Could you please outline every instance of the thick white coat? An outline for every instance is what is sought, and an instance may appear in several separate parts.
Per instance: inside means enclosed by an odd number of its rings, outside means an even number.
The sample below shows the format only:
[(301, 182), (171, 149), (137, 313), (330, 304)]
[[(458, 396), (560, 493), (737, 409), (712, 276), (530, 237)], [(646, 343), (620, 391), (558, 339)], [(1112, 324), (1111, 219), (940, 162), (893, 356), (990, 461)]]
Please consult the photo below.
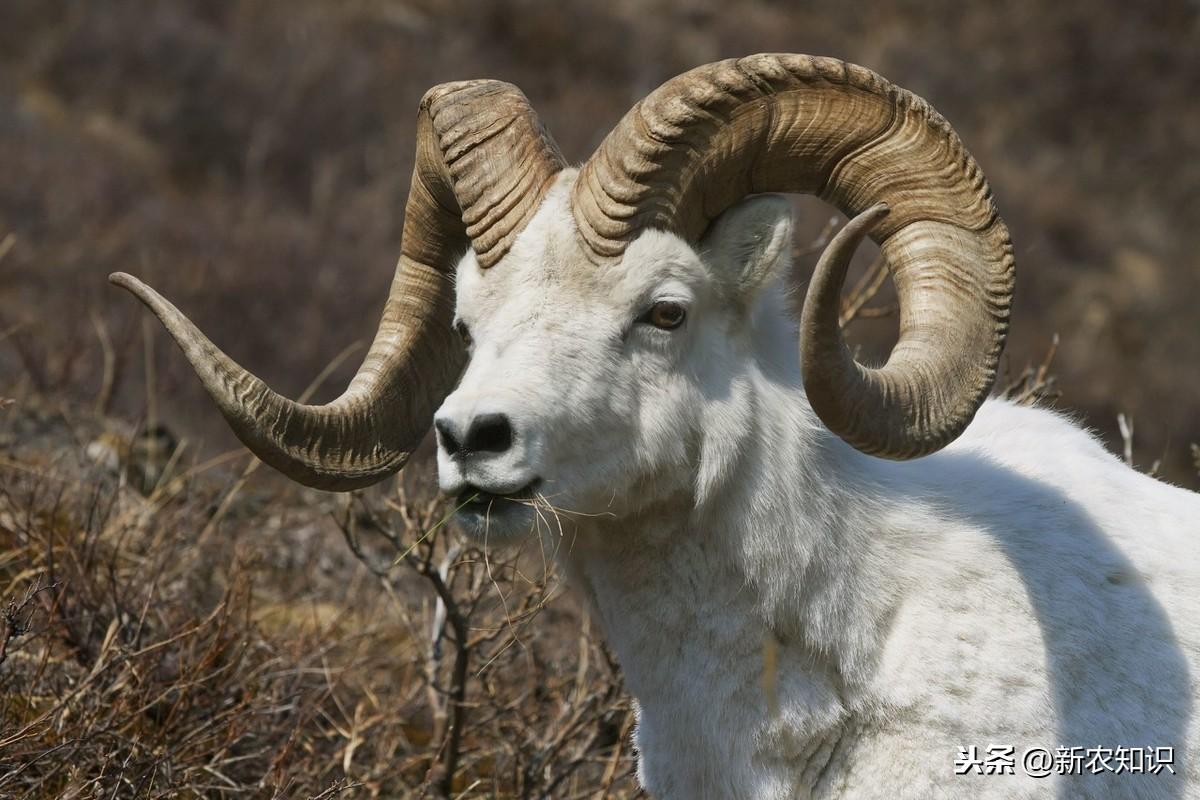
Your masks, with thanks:
[[(459, 267), (458, 314), (474, 340), (470, 366), (437, 417), (466, 426), (474, 415), (499, 411), (512, 417), (516, 437), (509, 451), (471, 462), (439, 453), (439, 482), (448, 493), (476, 487), (504, 495), (537, 479), (538, 492), (560, 512), (552, 516), (509, 503), (463, 521), (491, 544), (536, 532), (550, 544), (601, 622), (638, 704), (639, 778), (659, 800), (718, 798), (1200, 798), (1200, 727), (1196, 712), (1200, 658), (1200, 496), (1136, 473), (1061, 413), (989, 400), (959, 440), (935, 455), (909, 462), (887, 462), (857, 452), (823, 428), (807, 404), (798, 365), (796, 327), (779, 283), (788, 268), (790, 209), (778, 198), (755, 198), (728, 211), (697, 249), (666, 233), (648, 232), (629, 247), (622, 265), (594, 268), (579, 250), (567, 204), (568, 170), (503, 262), (482, 272), (469, 254)], [(1021, 762), (1029, 747), (1174, 747), (1174, 774), (1028, 777)], [(1013, 745), (1013, 775), (954, 775), (961, 748)], [(635, 321), (656, 299), (684, 303), (688, 321), (673, 332)]]

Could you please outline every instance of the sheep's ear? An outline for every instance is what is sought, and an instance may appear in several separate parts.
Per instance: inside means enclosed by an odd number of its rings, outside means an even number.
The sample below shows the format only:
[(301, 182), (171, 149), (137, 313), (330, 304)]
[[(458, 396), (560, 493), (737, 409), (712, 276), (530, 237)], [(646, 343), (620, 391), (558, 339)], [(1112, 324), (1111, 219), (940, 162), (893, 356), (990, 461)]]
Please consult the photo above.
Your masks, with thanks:
[(752, 290), (763, 284), (768, 277), (780, 274), (790, 262), (792, 243), (792, 209), (790, 201), (782, 195), (758, 195), (733, 205), (713, 222), (701, 243), (706, 260), (723, 281), (736, 291)]

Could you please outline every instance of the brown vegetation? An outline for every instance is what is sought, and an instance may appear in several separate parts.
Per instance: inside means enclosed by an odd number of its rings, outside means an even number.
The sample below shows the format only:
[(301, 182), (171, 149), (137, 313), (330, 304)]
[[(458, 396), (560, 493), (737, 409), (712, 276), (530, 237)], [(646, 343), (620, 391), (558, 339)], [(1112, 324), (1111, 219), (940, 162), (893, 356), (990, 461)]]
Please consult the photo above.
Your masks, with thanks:
[(238, 480), (222, 484), (214, 461), (186, 466), (177, 449), (159, 454), (164, 467), (153, 486), (138, 486), (130, 477), (134, 461), (109, 461), (104, 443), (121, 437), (111, 421), (13, 406), (5, 414), (4, 480), (0, 484), (0, 597), (5, 598), (0, 636), (0, 796), (7, 797), (471, 797), (634, 797), (630, 743), (633, 716), (615, 665), (569, 600), (552, 568), (553, 552), (485, 552), (446, 532), (447, 507), (425, 490), (398, 483), (387, 490), (340, 496), (297, 490), (254, 492)]

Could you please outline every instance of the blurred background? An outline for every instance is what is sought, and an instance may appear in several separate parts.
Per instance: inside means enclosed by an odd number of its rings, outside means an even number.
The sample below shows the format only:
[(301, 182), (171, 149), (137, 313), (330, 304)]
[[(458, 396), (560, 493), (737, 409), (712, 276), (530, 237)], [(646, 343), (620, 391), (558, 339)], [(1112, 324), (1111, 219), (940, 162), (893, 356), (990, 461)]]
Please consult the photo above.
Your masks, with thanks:
[[(1119, 448), (1118, 412), (1135, 422), (1134, 461), (1180, 484), (1197, 485), (1188, 445), (1200, 438), (1200, 8), (1190, 0), (1123, 2), (900, 2), (870, 9), (859, 3), (751, 2), (744, 0), (564, 0), (560, 2), (449, 0), (105, 0), (5, 0), (0, 18), (0, 374), (38, 394), (95, 401), (123, 417), (146, 415), (146, 350), (140, 306), (104, 282), (110, 270), (130, 270), (163, 291), (234, 357), (293, 397), (346, 345), (371, 336), (394, 265), (411, 167), (415, 109), (426, 88), (455, 78), (496, 77), (521, 85), (571, 160), (582, 161), (631, 104), (662, 81), (696, 64), (764, 50), (832, 55), (864, 65), (928, 99), (950, 120), (985, 170), (1015, 242), (1020, 277), (1007, 359), (1014, 371), (1043, 359), (1056, 333), (1062, 337), (1053, 365), (1064, 407)], [(235, 444), (169, 340), (155, 328), (152, 343), (163, 422), (215, 452)], [(815, 202), (804, 205), (798, 242), (813, 238), (831, 212)], [(862, 327), (866, 352), (884, 353), (895, 319)], [(317, 395), (334, 395), (357, 364), (356, 353)], [(105, 350), (115, 363), (113, 386), (102, 387)]]

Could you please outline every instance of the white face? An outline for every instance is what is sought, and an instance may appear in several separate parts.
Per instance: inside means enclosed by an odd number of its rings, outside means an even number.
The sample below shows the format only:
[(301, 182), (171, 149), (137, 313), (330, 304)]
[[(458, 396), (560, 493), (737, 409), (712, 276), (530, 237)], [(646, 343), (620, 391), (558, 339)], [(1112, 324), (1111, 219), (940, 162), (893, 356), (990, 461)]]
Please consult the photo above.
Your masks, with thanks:
[[(628, 515), (665, 499), (694, 496), (704, 449), (715, 446), (706, 432), (743, 369), (752, 343), (750, 299), (766, 273), (777, 269), (790, 247), (790, 210), (780, 198), (758, 199), (730, 211), (700, 249), (706, 257), (674, 235), (651, 230), (630, 244), (620, 264), (595, 266), (584, 256), (566, 203), (571, 174), (564, 176), (507, 255), (491, 269), (481, 270), (472, 253), (463, 258), (457, 273), (456, 325), (470, 343), (470, 361), (457, 388), (435, 414), (440, 489), (457, 498), (459, 518), (471, 532), (496, 543), (554, 523), (548, 505), (565, 515)], [(751, 242), (735, 226), (739, 216), (753, 216)]]

